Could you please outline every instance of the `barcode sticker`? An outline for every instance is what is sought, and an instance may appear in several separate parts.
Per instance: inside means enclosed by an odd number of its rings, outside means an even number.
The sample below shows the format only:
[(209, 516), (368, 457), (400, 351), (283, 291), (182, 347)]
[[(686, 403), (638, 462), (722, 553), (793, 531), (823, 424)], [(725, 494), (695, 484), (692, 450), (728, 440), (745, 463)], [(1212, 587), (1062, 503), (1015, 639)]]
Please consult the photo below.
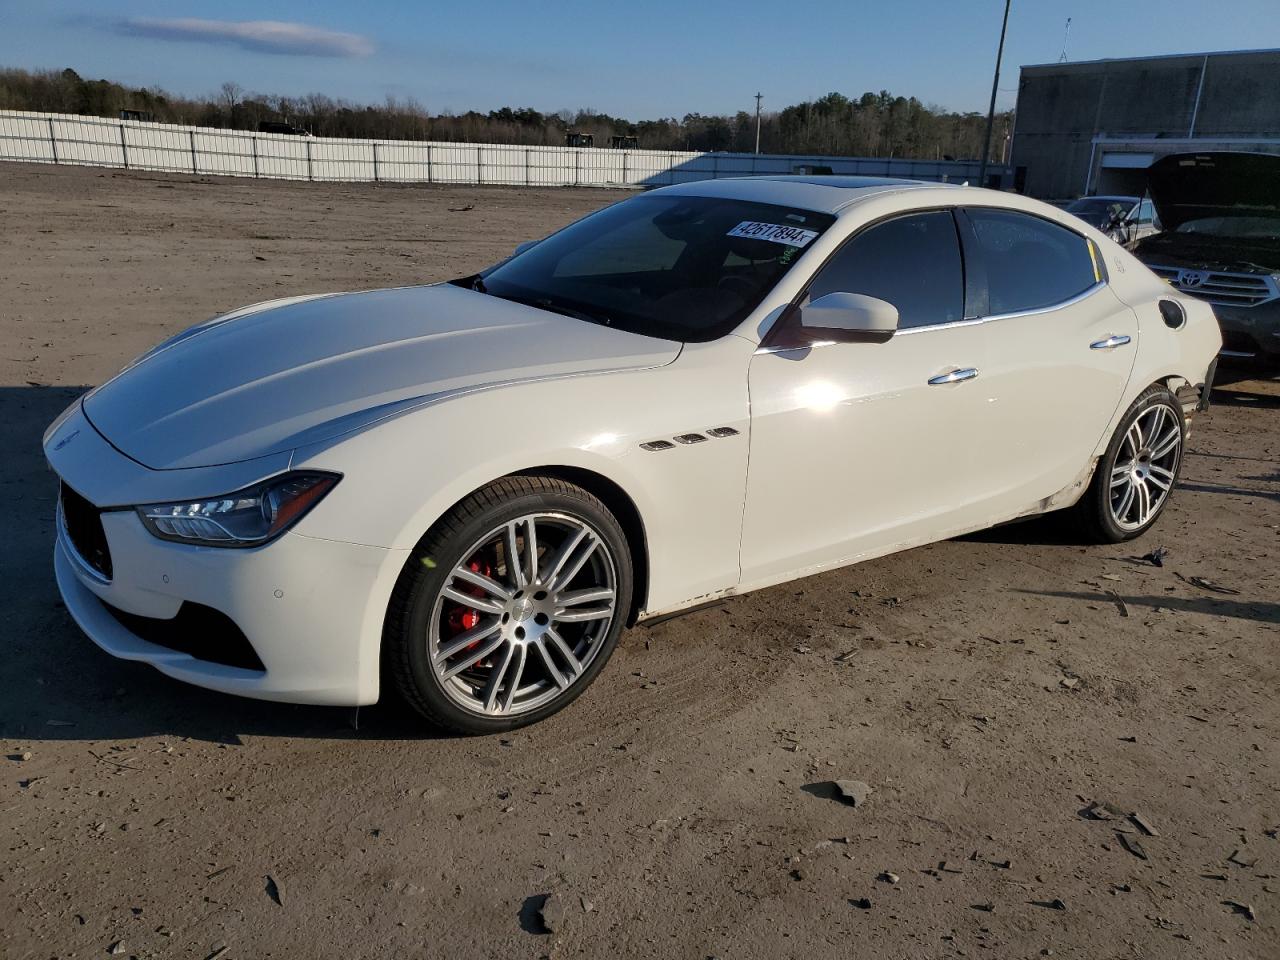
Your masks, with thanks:
[(740, 237), (774, 242), (793, 247), (801, 248), (807, 245), (818, 236), (818, 232), (785, 225), (751, 221), (743, 221), (726, 234), (732, 237)]

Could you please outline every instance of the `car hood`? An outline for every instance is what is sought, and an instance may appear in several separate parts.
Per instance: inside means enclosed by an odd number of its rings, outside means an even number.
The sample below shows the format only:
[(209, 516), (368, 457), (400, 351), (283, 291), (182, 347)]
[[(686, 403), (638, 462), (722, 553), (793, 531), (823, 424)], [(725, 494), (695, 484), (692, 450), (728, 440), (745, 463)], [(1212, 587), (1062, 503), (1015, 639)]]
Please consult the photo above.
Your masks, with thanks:
[(1164, 230), (1175, 230), (1183, 223), (1200, 218), (1242, 216), (1280, 216), (1280, 156), (1226, 152), (1169, 155), (1155, 162), (1148, 170), (1148, 188)]
[(1280, 241), (1261, 238), (1244, 239), (1220, 237), (1189, 233), (1164, 232), (1144, 238), (1134, 246), (1132, 252), (1146, 264), (1246, 272), (1272, 273), (1280, 269)]
[(230, 314), (194, 328), (157, 347), (84, 399), (84, 412), (92, 424), (112, 445), (137, 462), (155, 469), (178, 469), (238, 462), (329, 439), (415, 406), (458, 393), (520, 381), (662, 365), (676, 359), (680, 343), (640, 336), (502, 300), (456, 286), (436, 285), (288, 300)]

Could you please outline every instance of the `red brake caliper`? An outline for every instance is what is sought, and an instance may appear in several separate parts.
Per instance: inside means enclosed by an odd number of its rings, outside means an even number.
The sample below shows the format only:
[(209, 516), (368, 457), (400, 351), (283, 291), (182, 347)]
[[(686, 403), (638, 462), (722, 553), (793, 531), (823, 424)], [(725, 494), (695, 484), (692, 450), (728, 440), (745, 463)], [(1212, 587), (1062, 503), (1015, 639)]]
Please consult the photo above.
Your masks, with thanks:
[[(473, 629), (479, 624), (480, 614), (475, 610), (456, 603), (447, 616), (447, 626), (452, 636), (456, 636)], [(492, 567), (488, 564), (473, 560), (467, 564), (470, 570), (492, 578)], [(462, 591), (481, 599), (485, 595), (482, 588), (468, 584), (460, 587)], [(475, 640), (467, 649), (477, 647), (482, 640)], [(477, 667), (482, 665), (477, 663)]]

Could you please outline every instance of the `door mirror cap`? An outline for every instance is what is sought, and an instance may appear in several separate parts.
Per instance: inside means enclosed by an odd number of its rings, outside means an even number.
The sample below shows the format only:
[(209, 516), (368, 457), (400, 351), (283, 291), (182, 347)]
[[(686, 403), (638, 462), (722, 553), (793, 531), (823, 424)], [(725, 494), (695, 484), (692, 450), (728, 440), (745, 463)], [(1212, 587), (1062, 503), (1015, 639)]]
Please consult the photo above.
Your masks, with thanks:
[(898, 328), (900, 314), (895, 306), (883, 300), (865, 295), (846, 292), (832, 292), (818, 298), (800, 308), (800, 324), (806, 334), (814, 340), (827, 340), (839, 342), (884, 342), (891, 338)]
[(523, 242), (517, 245), (514, 250), (512, 256), (520, 255), (533, 247), (540, 241), (537, 240), (533, 240)]

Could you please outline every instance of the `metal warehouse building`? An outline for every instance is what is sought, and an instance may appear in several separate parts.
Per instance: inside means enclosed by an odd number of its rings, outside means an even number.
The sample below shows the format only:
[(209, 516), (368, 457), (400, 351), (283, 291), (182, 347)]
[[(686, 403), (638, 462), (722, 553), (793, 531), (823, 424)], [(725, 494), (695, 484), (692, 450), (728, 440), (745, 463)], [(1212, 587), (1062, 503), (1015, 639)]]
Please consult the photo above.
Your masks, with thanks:
[(1256, 50), (1035, 65), (1021, 68), (1012, 151), (1013, 164), (1025, 192), (1033, 197), (1061, 200), (1088, 194), (1142, 194), (1146, 169), (1156, 158), (1170, 153), (1216, 150), (1280, 153), (1280, 50)]

